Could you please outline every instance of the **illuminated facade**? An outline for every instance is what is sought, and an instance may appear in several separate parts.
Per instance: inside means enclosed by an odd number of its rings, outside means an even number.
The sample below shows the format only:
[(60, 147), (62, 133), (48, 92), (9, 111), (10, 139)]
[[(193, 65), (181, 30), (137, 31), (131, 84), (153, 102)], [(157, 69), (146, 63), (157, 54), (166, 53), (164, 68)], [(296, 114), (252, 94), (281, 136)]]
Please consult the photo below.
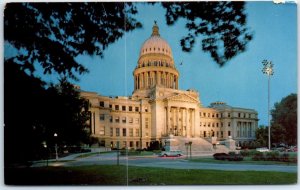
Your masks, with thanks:
[(90, 119), (91, 134), (99, 139), (100, 145), (109, 148), (145, 148), (149, 147), (151, 142), (159, 141), (163, 145), (165, 140), (171, 135), (178, 139), (180, 143), (190, 140), (202, 142), (212, 145), (211, 137), (216, 137), (217, 141), (221, 141), (231, 137), (235, 140), (237, 145), (243, 143), (255, 140), (255, 131), (258, 124), (257, 113), (254, 109), (249, 109), (232, 107), (222, 102), (217, 102), (213, 103), (208, 107), (204, 107), (201, 102), (197, 91), (193, 90), (179, 90), (179, 73), (176, 69), (172, 54), (172, 50), (167, 42), (160, 37), (158, 25), (154, 24), (150, 38), (145, 41), (141, 48), (137, 66), (133, 72), (134, 82), (134, 91), (131, 97), (112, 97), (102, 96), (92, 92), (81, 92), (81, 96), (89, 100), (90, 104), (91, 120)]

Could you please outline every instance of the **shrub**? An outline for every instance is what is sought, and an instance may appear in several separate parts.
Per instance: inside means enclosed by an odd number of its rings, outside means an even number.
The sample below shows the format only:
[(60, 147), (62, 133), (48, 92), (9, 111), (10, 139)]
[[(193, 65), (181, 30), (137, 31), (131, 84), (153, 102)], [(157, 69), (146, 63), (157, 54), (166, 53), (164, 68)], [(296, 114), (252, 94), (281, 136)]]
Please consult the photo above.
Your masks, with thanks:
[(266, 155), (266, 160), (271, 161), (278, 161), (279, 159), (279, 152), (275, 151), (273, 152), (267, 152)]
[(231, 153), (228, 157), (227, 159), (230, 161), (242, 161), (243, 160), (243, 156), (240, 154), (233, 154)]
[(281, 155), (280, 160), (281, 161), (285, 162), (289, 162), (289, 154), (287, 153), (285, 153)]
[(214, 159), (219, 160), (226, 160), (227, 159), (229, 155), (225, 153), (216, 153), (213, 155)]
[(252, 158), (253, 160), (257, 161), (264, 160), (264, 154), (261, 152), (256, 151)]

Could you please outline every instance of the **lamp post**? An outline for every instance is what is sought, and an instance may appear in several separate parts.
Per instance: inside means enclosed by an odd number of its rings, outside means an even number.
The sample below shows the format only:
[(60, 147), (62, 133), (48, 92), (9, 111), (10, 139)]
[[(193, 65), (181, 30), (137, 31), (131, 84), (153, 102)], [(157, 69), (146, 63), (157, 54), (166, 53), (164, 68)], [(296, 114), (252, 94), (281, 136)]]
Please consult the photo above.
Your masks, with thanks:
[(268, 147), (270, 151), (271, 149), (271, 133), (270, 128), (271, 130), (270, 121), (270, 79), (273, 74), (274, 74), (273, 67), (274, 66), (272, 62), (270, 61), (264, 60), (262, 61), (263, 67), (262, 72), (268, 76)]
[(54, 133), (55, 143), (55, 148), (56, 158), (56, 162), (58, 159), (58, 148), (56, 139), (58, 135), (57, 133)]

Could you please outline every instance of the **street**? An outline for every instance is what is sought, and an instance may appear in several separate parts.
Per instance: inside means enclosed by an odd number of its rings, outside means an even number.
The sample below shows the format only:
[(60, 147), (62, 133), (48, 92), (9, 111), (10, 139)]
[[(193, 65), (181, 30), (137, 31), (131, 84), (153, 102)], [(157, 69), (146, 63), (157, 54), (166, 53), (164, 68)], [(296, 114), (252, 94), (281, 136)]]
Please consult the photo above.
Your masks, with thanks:
[[(145, 167), (158, 167), (162, 168), (185, 169), (208, 169), (219, 170), (242, 171), (267, 171), (290, 172), (297, 172), (297, 166), (275, 165), (267, 165), (241, 164), (227, 164), (212, 163), (194, 162), (186, 160), (185, 157), (159, 157), (156, 155), (152, 155), (148, 156), (119, 156), (119, 164), (122, 165), (134, 166)], [(72, 155), (68, 157), (62, 158), (57, 162), (49, 162), (49, 166), (60, 166), (69, 167), (73, 166), (94, 165), (117, 165), (117, 155), (116, 151), (111, 153), (101, 154), (79, 159), (75, 157), (77, 155)], [(32, 167), (38, 167), (45, 166), (45, 162), (40, 162), (32, 165)]]

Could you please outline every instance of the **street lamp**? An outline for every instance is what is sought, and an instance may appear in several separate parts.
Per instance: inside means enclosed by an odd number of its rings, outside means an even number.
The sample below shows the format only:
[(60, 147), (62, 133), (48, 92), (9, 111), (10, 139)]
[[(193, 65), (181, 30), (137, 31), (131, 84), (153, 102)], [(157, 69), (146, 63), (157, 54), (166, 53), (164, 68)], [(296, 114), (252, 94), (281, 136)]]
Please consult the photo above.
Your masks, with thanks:
[(56, 139), (58, 135), (57, 133), (54, 133), (55, 143), (55, 148), (56, 158), (56, 162), (58, 159), (58, 148)]
[(262, 72), (268, 76), (268, 141), (269, 151), (271, 148), (271, 136), (270, 127), (271, 129), (270, 122), (270, 79), (273, 74), (274, 74), (273, 67), (274, 66), (272, 62), (270, 61), (264, 60), (262, 61), (263, 67)]

